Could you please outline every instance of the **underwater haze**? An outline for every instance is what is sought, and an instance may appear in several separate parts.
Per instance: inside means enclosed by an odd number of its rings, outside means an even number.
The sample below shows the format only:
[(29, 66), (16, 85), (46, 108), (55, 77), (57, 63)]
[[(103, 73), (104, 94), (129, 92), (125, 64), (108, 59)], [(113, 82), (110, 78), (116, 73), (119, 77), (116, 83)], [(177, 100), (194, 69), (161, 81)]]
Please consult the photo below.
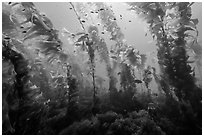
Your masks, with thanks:
[(202, 3), (195, 2), (99, 2), (2, 2), (2, 9), (2, 131), (2, 135), (202, 135)]

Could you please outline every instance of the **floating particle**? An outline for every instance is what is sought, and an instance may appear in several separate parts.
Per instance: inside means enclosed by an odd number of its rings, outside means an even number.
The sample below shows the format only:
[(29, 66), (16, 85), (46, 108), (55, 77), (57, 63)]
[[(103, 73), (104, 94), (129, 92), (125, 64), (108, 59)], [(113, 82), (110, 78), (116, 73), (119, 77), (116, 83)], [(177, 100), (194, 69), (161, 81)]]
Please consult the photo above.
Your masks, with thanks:
[(119, 16), (122, 18), (122, 15)]
[(100, 23), (96, 24), (99, 25), (100, 25)]
[(112, 19), (115, 20), (116, 20), (116, 18)]
[(96, 12), (94, 13), (99, 13), (97, 12)]
[(28, 31), (22, 31), (22, 33), (26, 33)]
[(19, 27), (22, 29), (25, 27), (21, 26)]
[(104, 34), (106, 33), (102, 32), (100, 33)]
[(69, 9), (72, 10), (72, 8)]
[(105, 10), (103, 9), (103, 8), (99, 10), (101, 11)]
[(92, 10), (91, 13), (94, 13)]
[(128, 21), (131, 22), (131, 20)]
[(25, 9), (21, 10), (24, 11), (25, 11)]
[(7, 3), (10, 4), (11, 4), (11, 2)]

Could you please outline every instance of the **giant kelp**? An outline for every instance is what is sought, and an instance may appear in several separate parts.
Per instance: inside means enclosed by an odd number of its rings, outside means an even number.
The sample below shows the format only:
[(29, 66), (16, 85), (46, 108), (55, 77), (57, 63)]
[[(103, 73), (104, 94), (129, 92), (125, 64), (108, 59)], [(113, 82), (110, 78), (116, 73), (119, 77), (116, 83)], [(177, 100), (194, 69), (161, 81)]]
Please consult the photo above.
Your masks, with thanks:
[[(168, 83), (166, 85), (172, 86), (164, 90), (167, 95), (175, 93), (182, 105), (182, 101), (189, 102), (194, 110), (194, 113), (197, 113), (197, 120), (201, 118), (201, 110), (197, 109), (198, 105), (201, 109), (201, 89), (195, 85), (195, 78), (192, 74), (193, 71), (191, 67), (188, 62), (189, 56), (186, 51), (187, 43), (186, 39), (190, 37), (194, 37), (193, 41), (197, 37), (193, 34), (197, 32), (196, 26), (199, 20), (195, 19), (192, 19), (191, 8), (192, 3), (156, 3), (152, 3), (129, 3), (131, 6), (131, 10), (137, 11), (140, 16), (149, 24), (149, 29), (153, 37), (156, 39), (158, 48), (158, 62), (160, 65), (162, 78)], [(186, 107), (186, 106), (180, 105)]]
[[(3, 3), (2, 14), (2, 43), (3, 79), (2, 83), (3, 91), (3, 134), (201, 134), (201, 104), (201, 87), (197, 86), (195, 74), (190, 63), (195, 62), (190, 59), (199, 58), (202, 53), (197, 50), (199, 50), (197, 41), (198, 31), (196, 27), (198, 20), (191, 18), (191, 7), (193, 3), (171, 2), (155, 2), (127, 3), (132, 11), (136, 11), (140, 18), (144, 19), (149, 26), (149, 30), (158, 48), (158, 53), (157, 55), (160, 71), (146, 63), (147, 57), (145, 54), (141, 54), (135, 47), (127, 44), (124, 34), (109, 3), (72, 3), (74, 2), (67, 3), (77, 19), (82, 30), (74, 33), (64, 29), (62, 34), (67, 37), (74, 49), (73, 53), (59, 38), (60, 31), (55, 29), (50, 19), (44, 14), (39, 11), (32, 2), (11, 2), (7, 3)], [(154, 79), (157, 84), (159, 92), (153, 94), (150, 84)], [(105, 65), (104, 72), (101, 76), (97, 74), (98, 64)], [(198, 57), (191, 56), (190, 51), (197, 54)], [(142, 87), (143, 83), (147, 88)], [(112, 45), (108, 44), (111, 40)], [(138, 88), (140, 84), (142, 88)]]

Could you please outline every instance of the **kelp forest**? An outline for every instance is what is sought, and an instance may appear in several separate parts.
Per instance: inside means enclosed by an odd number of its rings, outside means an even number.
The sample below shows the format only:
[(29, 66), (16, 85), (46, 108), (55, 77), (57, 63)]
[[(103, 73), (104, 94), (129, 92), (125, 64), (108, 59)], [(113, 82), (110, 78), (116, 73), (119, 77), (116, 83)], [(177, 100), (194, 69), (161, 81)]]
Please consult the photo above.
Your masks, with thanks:
[[(137, 44), (132, 45), (128, 43), (121, 25), (118, 21), (124, 15), (116, 16), (117, 11), (113, 9), (112, 4), (103, 2), (64, 2), (68, 9), (73, 12), (73, 18), (62, 18), (67, 21), (69, 27), (69, 20), (74, 20), (80, 29), (76, 33), (66, 28), (62, 29), (56, 29), (55, 25), (51, 19), (36, 6), (36, 3), (28, 2), (2, 2), (2, 134), (5, 135), (202, 135), (202, 42), (197, 39), (202, 33), (197, 27), (201, 20), (192, 17), (192, 6), (202, 3), (186, 2), (130, 2), (118, 3), (126, 6), (125, 12), (130, 16), (142, 22), (146, 28), (146, 33), (144, 37), (148, 36), (152, 39), (155, 50), (155, 57), (146, 54), (137, 49)], [(155, 66), (147, 60), (154, 59)], [(135, 36), (135, 41), (143, 41)], [(62, 36), (67, 42), (62, 41)], [(136, 32), (138, 30), (130, 30)], [(61, 14), (55, 16), (62, 16)]]

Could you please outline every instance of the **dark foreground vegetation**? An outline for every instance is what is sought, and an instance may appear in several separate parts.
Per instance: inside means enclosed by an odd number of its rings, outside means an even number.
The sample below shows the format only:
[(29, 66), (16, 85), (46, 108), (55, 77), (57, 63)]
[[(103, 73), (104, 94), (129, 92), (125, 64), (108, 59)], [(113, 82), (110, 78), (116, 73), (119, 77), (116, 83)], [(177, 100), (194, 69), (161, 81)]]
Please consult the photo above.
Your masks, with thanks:
[[(117, 23), (113, 12), (110, 7), (104, 3), (68, 3), (75, 13), (81, 26), (83, 31), (75, 34), (68, 31), (63, 32), (72, 42), (76, 49), (75, 53), (70, 52), (70, 49), (66, 47), (58, 37), (59, 31), (55, 29), (51, 21), (36, 8), (34, 4), (29, 2), (19, 3), (2, 3), (2, 98), (2, 123), (3, 129), (2, 134), (21, 135), (49, 135), (63, 134), (86, 135), (122, 135), (137, 134), (135, 135), (175, 134), (202, 134), (202, 90), (200, 82), (195, 76), (195, 70), (190, 63), (196, 64), (198, 68), (201, 68), (201, 48), (196, 39), (198, 34), (196, 27), (198, 20), (191, 18), (191, 7), (193, 3), (180, 3), (173, 2), (167, 3), (163, 2), (157, 3), (128, 3), (130, 10), (136, 12), (135, 16), (139, 15), (149, 26), (149, 30), (155, 41), (158, 48), (157, 59), (158, 57), (159, 71), (154, 67), (146, 65), (146, 55), (142, 54), (133, 47), (125, 43), (123, 34)], [(104, 38), (99, 35), (99, 28), (93, 24), (87, 23), (89, 20), (83, 12), (90, 14), (94, 13), (104, 27), (103, 29), (111, 36), (110, 40), (115, 43), (110, 49)], [(102, 75), (107, 77), (106, 84), (109, 88), (104, 88), (104, 79), (96, 74), (97, 64), (104, 63), (106, 73)], [(149, 84), (154, 80), (158, 88), (158, 92), (154, 93)], [(81, 61), (82, 56), (87, 59)], [(189, 50), (193, 53), (189, 55)]]

